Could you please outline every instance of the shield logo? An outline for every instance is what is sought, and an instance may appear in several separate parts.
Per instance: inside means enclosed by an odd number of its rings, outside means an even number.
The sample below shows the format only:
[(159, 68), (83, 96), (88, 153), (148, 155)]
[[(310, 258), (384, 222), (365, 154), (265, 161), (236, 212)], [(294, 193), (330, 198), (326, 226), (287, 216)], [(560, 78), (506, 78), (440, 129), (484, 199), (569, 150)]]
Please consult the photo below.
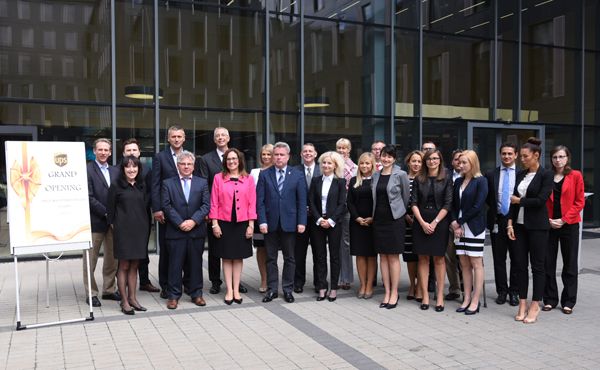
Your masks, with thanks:
[(68, 158), (66, 153), (55, 153), (54, 156), (54, 162), (57, 166), (62, 167), (68, 164)]

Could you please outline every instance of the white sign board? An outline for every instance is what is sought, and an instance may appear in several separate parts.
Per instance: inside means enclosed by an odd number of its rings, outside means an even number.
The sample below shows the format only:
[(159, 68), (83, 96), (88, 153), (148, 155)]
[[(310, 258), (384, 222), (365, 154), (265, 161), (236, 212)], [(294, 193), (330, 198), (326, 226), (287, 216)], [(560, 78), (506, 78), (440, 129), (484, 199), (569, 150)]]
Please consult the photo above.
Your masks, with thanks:
[(8, 216), (10, 234), (11, 254), (18, 255), (88, 249), (91, 242), (91, 236), (85, 150), (85, 145), (81, 142), (45, 142), (7, 141), (5, 145), (6, 157)]

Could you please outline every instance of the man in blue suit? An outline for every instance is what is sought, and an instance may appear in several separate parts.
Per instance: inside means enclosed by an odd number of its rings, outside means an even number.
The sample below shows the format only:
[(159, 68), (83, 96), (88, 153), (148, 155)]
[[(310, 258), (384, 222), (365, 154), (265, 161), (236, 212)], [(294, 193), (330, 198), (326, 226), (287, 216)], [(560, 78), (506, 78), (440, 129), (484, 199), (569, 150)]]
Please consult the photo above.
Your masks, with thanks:
[(177, 165), (180, 175), (165, 180), (162, 185), (162, 207), (166, 221), (166, 244), (169, 254), (169, 258), (167, 291), (168, 295), (167, 308), (176, 309), (182, 293), (182, 277), (184, 265), (187, 261), (189, 278), (187, 287), (193, 303), (199, 306), (206, 306), (205, 301), (202, 296), (203, 280), (202, 257), (206, 232), (205, 220), (210, 208), (210, 196), (208, 190), (208, 184), (205, 179), (192, 175), (194, 168), (195, 156), (187, 151), (183, 151), (177, 155)]
[(154, 220), (158, 221), (159, 247), (159, 284), (161, 289), (160, 298), (167, 299), (167, 288), (169, 261), (168, 249), (165, 245), (165, 216), (162, 208), (161, 191), (161, 187), (164, 180), (174, 177), (178, 177), (177, 160), (177, 156), (182, 150), (185, 139), (185, 133), (182, 127), (176, 126), (170, 126), (167, 132), (167, 139), (169, 146), (157, 154), (152, 162), (151, 189), (151, 206)]
[(288, 144), (283, 142), (279, 142), (274, 145), (273, 153), (274, 165), (260, 173), (257, 185), (257, 210), (260, 228), (260, 232), (265, 235), (265, 245), (267, 253), (267, 276), (268, 290), (262, 302), (269, 302), (278, 297), (279, 272), (277, 262), (279, 249), (281, 249), (284, 257), (284, 265), (282, 275), (282, 285), (285, 301), (289, 303), (294, 302), (293, 291), (295, 267), (294, 251), (296, 242), (296, 233), (304, 233), (307, 219), (307, 190), (306, 181), (303, 173), (287, 165), (290, 157), (290, 148)]
[[(92, 303), (93, 307), (100, 307), (101, 303), (98, 298), (98, 287), (94, 277), (94, 273), (102, 244), (104, 244), (103, 277), (102, 299), (117, 300), (121, 299), (116, 286), (117, 263), (113, 254), (113, 235), (108, 223), (107, 216), (108, 191), (111, 183), (119, 177), (119, 171), (116, 167), (108, 165), (108, 160), (111, 155), (111, 143), (109, 139), (99, 138), (93, 143), (93, 152), (96, 160), (88, 162), (87, 169), (88, 189), (92, 235), (92, 248), (89, 252), (90, 276), (92, 295)], [(87, 261), (84, 253), (83, 264), (84, 285), (87, 292), (88, 286)]]

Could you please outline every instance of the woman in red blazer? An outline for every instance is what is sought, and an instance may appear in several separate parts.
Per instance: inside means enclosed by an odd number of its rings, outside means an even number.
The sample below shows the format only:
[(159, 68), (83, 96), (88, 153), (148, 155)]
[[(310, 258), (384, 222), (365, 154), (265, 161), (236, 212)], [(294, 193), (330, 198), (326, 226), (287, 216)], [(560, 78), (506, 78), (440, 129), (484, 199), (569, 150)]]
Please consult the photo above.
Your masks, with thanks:
[(256, 192), (253, 178), (246, 173), (243, 153), (234, 148), (230, 148), (223, 155), (223, 171), (215, 175), (211, 193), (211, 205), (209, 217), (212, 221), (212, 231), (217, 240), (216, 252), (222, 260), (223, 273), (227, 288), (224, 302), (229, 305), (233, 302), (241, 304), (242, 300), (239, 290), (240, 281), (244, 258), (252, 257), (252, 237), (254, 229), (254, 222), (257, 218), (256, 209)]
[(561, 275), (563, 286), (560, 302), (562, 307), (562, 312), (570, 315), (576, 302), (578, 277), (579, 224), (581, 220), (580, 213), (584, 206), (584, 184), (581, 172), (574, 170), (570, 167), (571, 153), (567, 147), (560, 145), (551, 150), (552, 166), (554, 174), (553, 190), (546, 204), (551, 228), (549, 234), (547, 255), (545, 265), (546, 279), (543, 298), (544, 304), (543, 311), (549, 311), (558, 305), (559, 299), (556, 278), (557, 258), (559, 241), (563, 262), (563, 267)]

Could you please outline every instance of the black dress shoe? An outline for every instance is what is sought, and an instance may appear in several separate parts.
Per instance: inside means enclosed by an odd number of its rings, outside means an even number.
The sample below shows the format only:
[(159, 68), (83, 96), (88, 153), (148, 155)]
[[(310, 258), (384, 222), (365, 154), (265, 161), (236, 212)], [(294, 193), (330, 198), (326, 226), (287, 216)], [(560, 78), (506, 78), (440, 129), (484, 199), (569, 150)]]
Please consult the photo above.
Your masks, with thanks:
[(239, 298), (239, 299), (234, 298), (233, 301), (234, 303), (238, 304), (242, 304), (243, 300), (243, 298)]
[(262, 301), (263, 302), (265, 303), (270, 302), (274, 299), (278, 298), (278, 294), (271, 291), (268, 291), (264, 297)]
[(239, 292), (243, 294), (247, 293), (248, 291), (248, 290), (245, 286), (240, 283), (239, 286)]
[(497, 303), (495, 304), (501, 305), (505, 304), (507, 300), (507, 294), (505, 293), (501, 294), (499, 294), (495, 301)]
[(429, 308), (429, 304), (421, 304), (420, 307), (421, 310), (428, 310)]
[(466, 311), (468, 307), (469, 306), (464, 306), (466, 307), (460, 307), (456, 309), (457, 314), (458, 313), (462, 313)]
[(435, 312), (443, 312), (444, 310), (444, 306), (442, 305), (436, 305), (435, 308)]
[(120, 301), (121, 299), (121, 297), (119, 293), (118, 292), (114, 292), (114, 293), (103, 294), (102, 297), (103, 300), (109, 300)]
[(388, 303), (388, 306), (387, 304), (386, 309), (392, 309), (396, 308), (398, 303), (398, 298), (394, 304)]
[(299, 293), (297, 294), (303, 293), (303, 287), (295, 287), (294, 289), (294, 293)]
[(455, 300), (459, 298), (460, 298), (460, 294), (456, 293), (450, 293), (445, 296), (445, 300)]
[(319, 292), (319, 295), (318, 295), (316, 300), (320, 302), (321, 301), (325, 300), (327, 297), (327, 291), (325, 288), (323, 291), (323, 296), (320, 295), (320, 294), (320, 290), (317, 290), (318, 294)]
[(169, 298), (168, 297), (168, 294), (166, 290), (164, 289), (162, 290), (161, 290), (160, 294), (160, 298), (165, 299)]
[(509, 302), (510, 306), (518, 306), (519, 304), (519, 298), (518, 294), (514, 293), (513, 293), (511, 294), (510, 295)]
[(102, 304), (101, 303), (97, 296), (93, 296), (92, 299), (92, 306), (95, 307), (101, 307)]
[(472, 311), (468, 309), (468, 308), (464, 311), (465, 315), (473, 315), (479, 312), (480, 310), (480, 303), (478, 303), (477, 309)]
[(127, 315), (133, 315), (135, 314), (135, 310), (132, 306), (129, 310), (126, 310), (122, 305), (121, 308), (122, 313), (126, 314)]
[(233, 303), (233, 299), (230, 300), (224, 299), (224, 303), (228, 305), (231, 305)]
[(382, 303), (384, 302), (380, 303), (379, 308), (387, 308), (387, 307), (389, 303)]
[(130, 304), (131, 307), (136, 311), (144, 312), (147, 311), (147, 308), (143, 307), (144, 306), (139, 305), (139, 302), (138, 305), (136, 305)]
[(216, 294), (220, 293), (221, 290), (220, 285), (214, 284), (213, 284), (209, 290), (209, 293), (212, 294)]
[(293, 303), (295, 300), (292, 293), (290, 292), (285, 292), (284, 294), (284, 298), (285, 302), (289, 303)]

